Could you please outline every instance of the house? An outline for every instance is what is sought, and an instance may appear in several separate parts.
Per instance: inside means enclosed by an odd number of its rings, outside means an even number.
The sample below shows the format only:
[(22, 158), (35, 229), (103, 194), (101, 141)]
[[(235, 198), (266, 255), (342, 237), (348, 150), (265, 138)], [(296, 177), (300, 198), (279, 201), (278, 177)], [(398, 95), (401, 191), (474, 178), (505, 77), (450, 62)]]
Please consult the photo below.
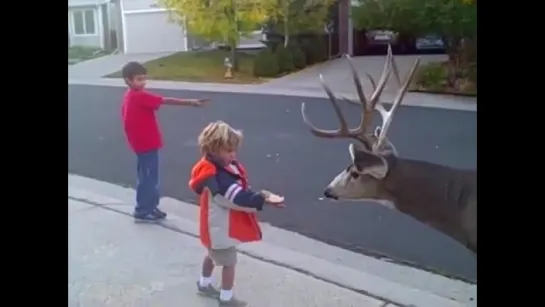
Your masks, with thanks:
[[(160, 7), (157, 0), (69, 0), (69, 46), (90, 46), (108, 50), (118, 50), (126, 54), (163, 53), (186, 51), (203, 44), (199, 39), (188, 35), (183, 26), (183, 22), (176, 21), (177, 15), (169, 13), (168, 9)], [(351, 0), (338, 0), (338, 12), (339, 52), (344, 53), (352, 53), (353, 32), (350, 17)], [(243, 38), (241, 42), (241, 48), (251, 46), (256, 48), (262, 46), (260, 39), (263, 34), (257, 31), (251, 37)]]
[(68, 36), (69, 46), (83, 46), (94, 47), (107, 50), (118, 50), (126, 54), (171, 52), (186, 51), (188, 45), (185, 32), (181, 26), (175, 22), (176, 15), (169, 16), (168, 9), (159, 7), (156, 0), (69, 0), (68, 7)]
[(121, 35), (118, 35), (120, 49), (126, 54), (151, 53), (162, 53), (188, 51), (189, 45), (186, 32), (181, 24), (175, 19), (179, 16), (169, 13), (168, 9), (159, 6), (156, 0), (114, 0), (119, 9)]
[(81, 46), (94, 47), (106, 50), (111, 50), (116, 48), (116, 44), (115, 35), (116, 27), (112, 13), (112, 4), (110, 0), (68, 0), (68, 41), (69, 47), (74, 46)]
[[(175, 14), (169, 14), (169, 10), (160, 6), (156, 0), (113, 0), (116, 5), (119, 9), (121, 35), (118, 35), (119, 49), (126, 54), (179, 52), (186, 51), (208, 45), (208, 43), (196, 37), (189, 35), (183, 26), (183, 23), (176, 19), (180, 17)], [(265, 46), (259, 41), (262, 37), (261, 31), (255, 31), (251, 36), (242, 38), (240, 44), (240, 48), (259, 48)]]
[[(126, 54), (151, 53), (162, 53), (187, 51), (207, 44), (207, 42), (203, 41), (198, 38), (188, 34), (183, 26), (183, 22), (175, 20), (179, 17), (175, 14), (169, 14), (169, 10), (159, 5), (157, 0), (112, 0), (119, 12), (119, 32), (117, 38), (119, 50)], [(341, 31), (339, 42), (341, 50), (345, 52), (350, 48), (352, 33), (348, 34), (348, 27), (351, 27), (349, 15), (350, 5), (350, 0), (339, 0), (338, 4), (340, 24), (339, 29)], [(260, 42), (263, 38), (262, 31), (255, 31), (250, 36), (241, 38), (239, 48), (244, 49), (260, 48), (265, 46)]]

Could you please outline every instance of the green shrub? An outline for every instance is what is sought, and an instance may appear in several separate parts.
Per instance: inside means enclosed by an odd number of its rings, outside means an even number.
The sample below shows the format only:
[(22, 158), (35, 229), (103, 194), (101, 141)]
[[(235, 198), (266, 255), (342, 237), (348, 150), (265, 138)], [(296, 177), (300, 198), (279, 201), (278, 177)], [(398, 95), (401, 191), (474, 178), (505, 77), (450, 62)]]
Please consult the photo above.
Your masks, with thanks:
[(277, 56), (268, 48), (265, 48), (259, 52), (256, 57), (254, 63), (253, 72), (254, 76), (259, 77), (274, 77), (278, 76), (279, 72), (279, 68)]
[(429, 90), (435, 91), (443, 89), (446, 84), (448, 75), (448, 71), (446, 66), (442, 63), (430, 63), (419, 68), (416, 74), (415, 78), (415, 82), (417, 86)]
[(303, 52), (305, 56), (305, 60), (308, 65), (314, 64), (312, 53), (313, 53), (312, 48), (312, 43), (310, 39), (305, 39), (301, 41), (301, 49)]
[(293, 44), (289, 46), (289, 49), (293, 57), (293, 62), (295, 70), (296, 69), (303, 69), (306, 65), (306, 57), (303, 51), (299, 45)]
[(456, 72), (456, 76), (452, 82), (449, 82), (449, 62), (444, 62), (442, 63), (429, 63), (420, 67), (415, 76), (411, 89), (427, 92), (450, 93), (473, 95), (477, 95), (477, 68), (476, 64), (470, 63), (467, 67), (461, 68)]
[(465, 73), (465, 77), (466, 77), (471, 81), (475, 83), (477, 83), (477, 67), (476, 62), (475, 64), (471, 64), (467, 69)]
[(274, 37), (271, 37), (266, 40), (262, 40), (261, 42), (271, 50), (274, 52), (276, 51), (277, 47), (283, 44), (283, 40), (280, 38), (276, 37), (272, 36)]
[(324, 41), (323, 37), (316, 37), (314, 40), (314, 55), (316, 62), (322, 62), (327, 60), (328, 58), (328, 52), (326, 43)]
[(325, 43), (321, 37), (314, 37), (310, 38), (302, 39), (301, 48), (305, 54), (307, 64), (312, 64), (322, 62), (326, 60), (328, 56), (327, 55), (327, 47)]
[(278, 46), (275, 53), (277, 57), (279, 70), (280, 73), (291, 72), (295, 69), (293, 56), (289, 49), (285, 48), (283, 45), (279, 45), (281, 46)]

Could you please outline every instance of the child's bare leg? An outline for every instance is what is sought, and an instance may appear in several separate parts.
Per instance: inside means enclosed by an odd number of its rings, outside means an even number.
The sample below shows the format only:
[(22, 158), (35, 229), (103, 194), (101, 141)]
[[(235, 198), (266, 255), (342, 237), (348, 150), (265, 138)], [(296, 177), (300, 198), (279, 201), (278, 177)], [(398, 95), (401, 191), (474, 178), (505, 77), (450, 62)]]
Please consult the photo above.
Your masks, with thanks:
[(219, 291), (212, 286), (212, 273), (215, 265), (210, 255), (210, 250), (208, 255), (204, 257), (202, 267), (200, 279), (197, 283), (198, 293), (201, 295), (215, 298), (219, 298)]
[(226, 306), (239, 307), (243, 307), (247, 305), (247, 303), (243, 301), (236, 299), (233, 295), (233, 290), (235, 275), (235, 269), (237, 261), (237, 253), (236, 248), (231, 248), (223, 251), (221, 257), (222, 259), (222, 278), (220, 294), (220, 307)]
[(201, 276), (200, 281), (200, 286), (203, 287), (207, 287), (211, 282), (211, 278), (214, 267), (214, 264), (211, 258), (207, 255), (203, 260)]
[[(235, 267), (233, 266), (224, 266), (222, 269), (222, 275), (221, 288), (223, 292), (223, 290), (232, 291), (234, 283), (235, 273)], [(229, 299), (231, 298), (227, 298), (227, 300)]]

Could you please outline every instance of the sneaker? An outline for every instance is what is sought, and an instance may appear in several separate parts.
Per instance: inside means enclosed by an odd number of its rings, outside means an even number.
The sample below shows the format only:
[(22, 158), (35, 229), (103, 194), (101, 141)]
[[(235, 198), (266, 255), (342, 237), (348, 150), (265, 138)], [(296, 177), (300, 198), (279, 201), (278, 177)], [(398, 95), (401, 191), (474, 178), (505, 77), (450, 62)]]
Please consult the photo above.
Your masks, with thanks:
[(155, 214), (162, 219), (166, 219), (167, 215), (167, 213), (157, 208), (155, 208), (153, 212)]
[(234, 296), (228, 301), (223, 301), (218, 299), (219, 305), (217, 306), (222, 307), (244, 307), (248, 305), (248, 303), (244, 301), (236, 299)]
[(163, 219), (158, 215), (156, 213), (152, 212), (153, 213), (139, 214), (133, 214), (133, 216), (136, 224), (137, 223), (156, 223)]
[(215, 298), (219, 299), (220, 291), (216, 289), (210, 284), (208, 286), (204, 287), (201, 286), (198, 280), (197, 283), (198, 294), (204, 296)]

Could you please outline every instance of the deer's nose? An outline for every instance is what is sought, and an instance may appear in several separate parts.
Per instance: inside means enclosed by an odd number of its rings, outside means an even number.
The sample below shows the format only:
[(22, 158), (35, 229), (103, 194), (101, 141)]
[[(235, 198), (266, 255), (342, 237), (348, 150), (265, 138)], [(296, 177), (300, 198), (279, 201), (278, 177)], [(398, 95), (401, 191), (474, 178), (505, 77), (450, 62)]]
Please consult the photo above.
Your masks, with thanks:
[(331, 188), (326, 188), (324, 191), (324, 195), (326, 198), (337, 199), (339, 198), (333, 193), (333, 192)]

